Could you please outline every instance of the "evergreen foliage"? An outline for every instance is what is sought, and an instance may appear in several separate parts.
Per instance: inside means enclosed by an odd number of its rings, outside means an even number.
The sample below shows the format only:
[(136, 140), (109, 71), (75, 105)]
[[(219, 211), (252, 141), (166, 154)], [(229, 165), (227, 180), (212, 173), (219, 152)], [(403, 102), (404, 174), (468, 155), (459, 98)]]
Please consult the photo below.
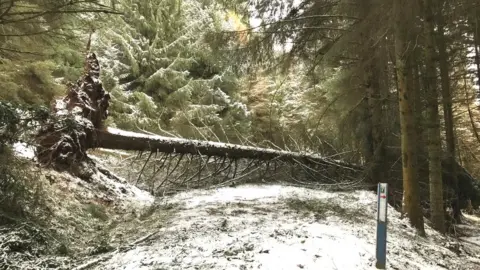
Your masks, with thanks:
[(235, 134), (248, 132), (249, 126), (248, 111), (238, 98), (239, 76), (220, 49), (228, 49), (228, 45), (215, 44), (213, 39), (209, 38), (222, 29), (222, 9), (213, 1), (188, 1), (162, 0), (142, 1), (124, 0), (115, 7), (125, 13), (121, 16), (112, 16), (110, 21), (97, 32), (94, 45), (99, 54), (107, 89), (113, 92), (112, 113), (113, 121), (116, 126), (127, 129), (142, 129), (156, 132), (169, 131), (188, 138), (198, 138), (224, 141), (237, 138)]
[(38, 187), (35, 183), (35, 174), (29, 164), (14, 156), (12, 144), (19, 141), (27, 140), (32, 137), (32, 132), (49, 117), (48, 110), (43, 107), (6, 103), (0, 101), (0, 225), (13, 222), (18, 218), (31, 218), (35, 217), (35, 210), (39, 207), (38, 202), (41, 198), (38, 193), (39, 191)]
[(32, 0), (20, 1), (0, 0), (0, 23), (1, 27), (0, 40), (0, 88), (5, 90), (0, 91), (0, 99), (4, 100), (29, 104), (48, 104), (56, 97), (63, 94), (64, 88), (61, 83), (77, 78), (83, 66), (83, 56), (80, 42), (83, 37), (86, 16), (93, 13), (108, 13), (113, 11), (96, 1), (65, 0)]

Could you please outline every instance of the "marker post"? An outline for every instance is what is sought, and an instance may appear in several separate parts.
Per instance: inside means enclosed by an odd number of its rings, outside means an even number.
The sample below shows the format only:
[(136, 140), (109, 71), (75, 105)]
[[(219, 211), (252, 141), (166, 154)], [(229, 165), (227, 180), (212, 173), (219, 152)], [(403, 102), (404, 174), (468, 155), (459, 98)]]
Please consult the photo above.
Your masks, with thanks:
[(388, 191), (387, 193), (388, 188), (386, 183), (378, 183), (378, 203), (377, 224), (377, 228), (376, 251), (376, 269), (386, 269), (386, 248), (387, 240), (386, 242), (387, 232), (387, 201)]

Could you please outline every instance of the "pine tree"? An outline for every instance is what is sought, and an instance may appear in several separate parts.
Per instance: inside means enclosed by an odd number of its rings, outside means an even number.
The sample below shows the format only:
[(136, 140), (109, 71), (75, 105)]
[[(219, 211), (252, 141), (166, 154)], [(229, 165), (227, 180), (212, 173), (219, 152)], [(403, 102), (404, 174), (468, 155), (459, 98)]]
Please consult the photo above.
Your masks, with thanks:
[(121, 17), (115, 17), (100, 30), (95, 45), (100, 54), (106, 76), (113, 94), (113, 114), (115, 125), (128, 129), (135, 129), (139, 128), (158, 132), (169, 130), (188, 138), (197, 138), (213, 140), (224, 140), (235, 139), (238, 132), (245, 133), (249, 130), (248, 112), (237, 96), (237, 90), (239, 86), (238, 76), (233, 67), (222, 54), (220, 49), (228, 49), (229, 45), (220, 46), (216, 42), (214, 33), (223, 29), (220, 8), (213, 3), (205, 6), (196, 1), (156, 0), (143, 1), (137, 0), (124, 0), (117, 3), (116, 8), (126, 13)]

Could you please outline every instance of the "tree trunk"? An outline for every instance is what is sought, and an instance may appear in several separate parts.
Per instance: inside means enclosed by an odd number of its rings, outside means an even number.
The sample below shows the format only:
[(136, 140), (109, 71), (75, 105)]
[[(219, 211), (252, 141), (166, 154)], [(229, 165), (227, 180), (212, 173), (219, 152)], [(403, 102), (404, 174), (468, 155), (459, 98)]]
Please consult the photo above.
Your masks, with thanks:
[(366, 158), (368, 169), (368, 175), (371, 183), (375, 185), (384, 180), (382, 163), (384, 162), (385, 154), (383, 125), (382, 116), (383, 118), (382, 109), (382, 99), (384, 98), (381, 92), (380, 86), (380, 77), (377, 71), (379, 70), (377, 61), (379, 61), (378, 57), (374, 56), (374, 58), (369, 66), (369, 70), (367, 73), (366, 102), (367, 124), (368, 154)]
[(338, 167), (350, 171), (358, 171), (363, 167), (336, 160), (331, 160), (321, 156), (322, 155), (286, 151), (240, 145), (224, 143), (174, 138), (142, 134), (115, 129), (107, 128), (108, 129), (96, 131), (97, 142), (95, 147), (101, 148), (131, 151), (142, 151), (199, 155), (225, 157), (235, 159), (239, 159), (243, 158), (247, 159), (266, 160), (276, 160), (294, 163), (313, 164)]
[(442, 153), (438, 97), (435, 61), (436, 60), (434, 42), (435, 35), (434, 30), (434, 18), (432, 10), (432, 0), (424, 0), (423, 4), (424, 14), (424, 25), (425, 47), (424, 51), (425, 55), (426, 69), (427, 116), (426, 123), (428, 135), (429, 176), (430, 196), (430, 204), (431, 218), (434, 228), (443, 233), (445, 232), (445, 217), (444, 213), (442, 176), (441, 153)]
[[(362, 59), (360, 69), (364, 75), (365, 93), (365, 126), (365, 138), (366, 142), (364, 154), (367, 166), (366, 171), (369, 182), (375, 187), (380, 182), (385, 181), (384, 172), (385, 167), (381, 165), (385, 163), (385, 145), (384, 141), (385, 137), (384, 130), (385, 128), (383, 119), (385, 116), (382, 112), (382, 106), (384, 102), (385, 96), (382, 90), (382, 81), (387, 79), (382, 68), (385, 61), (387, 61), (383, 47), (384, 42), (373, 38), (374, 33), (370, 28), (366, 28), (360, 36), (361, 42), (365, 44), (365, 48), (361, 54), (364, 58)], [(366, 20), (373, 7), (372, 1), (362, 1), (362, 5), (359, 8), (359, 14)]]
[(299, 153), (229, 144), (172, 138), (157, 136), (149, 136), (137, 133), (107, 129), (103, 128), (103, 121), (108, 117), (109, 94), (105, 91), (99, 78), (100, 68), (96, 55), (90, 52), (87, 56), (85, 74), (76, 83), (70, 85), (66, 97), (61, 100), (57, 100), (52, 109), (56, 118), (42, 128), (37, 135), (37, 156), (39, 161), (44, 164), (51, 164), (60, 169), (68, 169), (75, 170), (76, 166), (83, 166), (82, 162), (88, 160), (86, 153), (88, 149), (97, 147), (115, 149), (198, 155), (217, 156), (232, 159), (251, 159), (267, 161), (282, 161), (301, 165), (312, 172), (321, 167), (323, 173), (316, 173), (315, 177), (329, 178), (333, 181), (340, 176), (345, 176), (354, 172), (353, 178), (360, 178), (361, 167), (338, 161), (328, 159), (316, 154)]
[[(415, 92), (414, 103), (415, 122), (417, 137), (417, 146), (416, 148), (418, 152), (417, 157), (417, 167), (419, 168), (418, 175), (418, 181), (421, 183), (428, 183), (429, 176), (428, 163), (428, 153), (426, 145), (427, 145), (427, 138), (425, 130), (425, 119), (424, 115), (425, 111), (425, 90), (421, 81), (423, 75), (419, 66), (418, 62), (414, 62), (413, 69), (414, 76), (413, 80), (413, 84)], [(413, 57), (419, 57), (420, 52), (417, 50)]]
[(407, 65), (409, 68), (407, 87), (413, 88), (412, 95), (412, 102), (415, 121), (416, 143), (417, 156), (416, 165), (418, 169), (417, 174), (417, 180), (421, 183), (428, 183), (428, 153), (426, 149), (426, 142), (424, 128), (425, 121), (424, 118), (425, 105), (423, 101), (425, 97), (424, 92), (420, 78), (422, 77), (418, 61), (421, 57), (419, 48), (415, 48), (412, 54), (409, 56)]
[(425, 235), (423, 216), (420, 204), (419, 191), (419, 184), (416, 178), (417, 174), (417, 169), (415, 165), (416, 156), (415, 149), (415, 135), (414, 116), (412, 108), (412, 89), (407, 89), (407, 75), (405, 66), (406, 60), (405, 52), (406, 50), (404, 39), (406, 35), (407, 23), (408, 21), (405, 12), (405, 1), (399, 0), (394, 0), (394, 10), (395, 18), (394, 29), (395, 41), (396, 69), (398, 84), (399, 105), (400, 115), (402, 161), (404, 202), (406, 214), (409, 218), (411, 225), (415, 227), (420, 235)]
[(416, 153), (415, 149), (416, 138), (412, 105), (413, 103), (412, 98), (414, 95), (412, 90), (407, 87), (407, 75), (406, 62), (407, 56), (405, 44), (405, 37), (407, 37), (407, 20), (405, 16), (406, 1), (394, 0), (395, 23), (394, 27), (395, 43), (396, 70), (398, 89), (398, 95), (400, 115), (401, 137), (402, 166), (404, 197), (404, 211), (409, 218), (411, 224), (416, 227), (420, 234), (425, 235), (424, 230), (423, 217), (420, 206), (419, 193), (419, 184), (417, 180)]
[(461, 213), (459, 203), (459, 195), (457, 174), (456, 170), (455, 149), (455, 140), (452, 101), (452, 97), (450, 85), (449, 71), (448, 56), (444, 31), (445, 24), (441, 7), (443, 5), (438, 5), (436, 14), (437, 27), (438, 31), (437, 36), (437, 41), (439, 53), (439, 61), (442, 92), (442, 102), (444, 114), (447, 153), (446, 160), (447, 173), (448, 177), (452, 179), (454, 190), (455, 191), (454, 198), (452, 205), (453, 213), (453, 217), (455, 221), (460, 222), (461, 220)]

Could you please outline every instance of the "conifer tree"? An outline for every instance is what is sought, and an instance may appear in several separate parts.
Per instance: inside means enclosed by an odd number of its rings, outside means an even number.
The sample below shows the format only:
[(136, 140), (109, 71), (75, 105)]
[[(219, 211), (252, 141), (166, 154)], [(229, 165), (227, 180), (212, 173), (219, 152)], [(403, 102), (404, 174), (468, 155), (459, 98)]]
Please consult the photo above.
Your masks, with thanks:
[(438, 102), (439, 96), (437, 85), (436, 51), (434, 43), (435, 41), (433, 5), (431, 0), (423, 0), (424, 24), (425, 45), (426, 79), (425, 83), (427, 98), (427, 116), (426, 123), (428, 131), (429, 173), (430, 194), (431, 214), (432, 221), (436, 229), (443, 233), (445, 230), (445, 220), (443, 200), (442, 170), (441, 161), (441, 154), (442, 150), (440, 132), (439, 106)]
[(100, 53), (105, 73), (114, 97), (113, 104), (113, 116), (115, 124), (120, 127), (130, 129), (139, 128), (159, 132), (169, 130), (184, 137), (214, 140), (223, 140), (236, 139), (236, 132), (245, 133), (249, 129), (248, 112), (238, 98), (237, 91), (239, 83), (235, 68), (222, 53), (229, 45), (221, 45), (213, 33), (222, 30), (224, 21), (221, 10), (214, 2), (208, 5), (193, 1), (161, 0), (142, 1), (138, 0), (121, 0), (116, 5), (116, 9), (125, 13), (121, 16), (115, 16), (100, 29), (95, 44)]

